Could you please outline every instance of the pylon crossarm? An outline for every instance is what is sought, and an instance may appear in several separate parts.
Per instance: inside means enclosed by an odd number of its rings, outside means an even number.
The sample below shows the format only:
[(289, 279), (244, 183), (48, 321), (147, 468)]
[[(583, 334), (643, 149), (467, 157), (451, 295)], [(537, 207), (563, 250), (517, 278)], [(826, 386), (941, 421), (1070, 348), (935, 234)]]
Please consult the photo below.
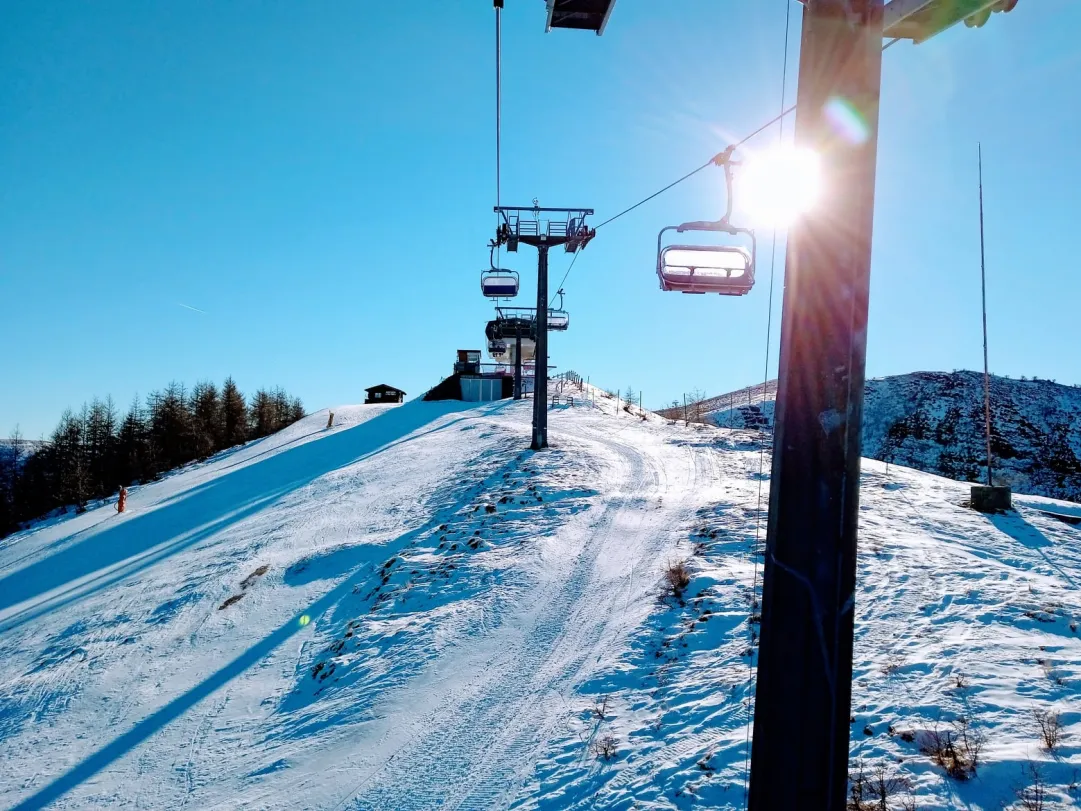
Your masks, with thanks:
[(594, 232), (585, 223), (586, 218), (594, 213), (592, 209), (582, 207), (552, 208), (535, 205), (530, 207), (496, 206), (493, 210), (503, 219), (497, 229), (495, 242), (500, 245), (506, 244), (509, 251), (516, 252), (520, 243), (535, 246), (543, 245), (552, 246), (564, 245), (567, 252), (573, 252), (583, 247), (592, 239)]
[(883, 7), (883, 38), (912, 40), (916, 44), (922, 43), (962, 21), (968, 27), (982, 27), (993, 12), (1010, 12), (1017, 4), (1018, 0), (891, 0)]

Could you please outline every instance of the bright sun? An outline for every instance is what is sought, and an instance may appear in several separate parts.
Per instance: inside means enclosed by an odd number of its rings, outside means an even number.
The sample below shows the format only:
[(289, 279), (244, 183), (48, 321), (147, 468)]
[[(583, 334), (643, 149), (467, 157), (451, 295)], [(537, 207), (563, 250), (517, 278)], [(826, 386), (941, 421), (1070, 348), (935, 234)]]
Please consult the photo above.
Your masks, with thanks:
[(809, 149), (786, 146), (753, 155), (738, 171), (736, 178), (735, 204), (747, 213), (755, 226), (787, 226), (813, 206), (819, 197), (821, 181), (820, 157)]

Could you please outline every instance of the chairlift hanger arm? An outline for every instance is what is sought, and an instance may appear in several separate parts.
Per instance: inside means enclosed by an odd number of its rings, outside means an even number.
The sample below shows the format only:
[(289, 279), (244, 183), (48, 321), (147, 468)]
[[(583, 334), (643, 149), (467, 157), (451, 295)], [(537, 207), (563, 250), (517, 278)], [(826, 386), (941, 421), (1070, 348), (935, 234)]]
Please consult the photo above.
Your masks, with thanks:
[(739, 164), (740, 162), (732, 160), (732, 154), (738, 145), (731, 145), (714, 157), (711, 162), (715, 165), (722, 167), (725, 175), (726, 189), (726, 210), (724, 215), (721, 220), (726, 223), (730, 220), (733, 209), (734, 187), (732, 171), (732, 167)]
[(490, 250), (490, 270), (499, 273), (515, 273), (512, 270), (504, 268), (496, 267), (494, 259), (496, 249), (502, 244), (496, 240), (490, 240), (489, 244)]

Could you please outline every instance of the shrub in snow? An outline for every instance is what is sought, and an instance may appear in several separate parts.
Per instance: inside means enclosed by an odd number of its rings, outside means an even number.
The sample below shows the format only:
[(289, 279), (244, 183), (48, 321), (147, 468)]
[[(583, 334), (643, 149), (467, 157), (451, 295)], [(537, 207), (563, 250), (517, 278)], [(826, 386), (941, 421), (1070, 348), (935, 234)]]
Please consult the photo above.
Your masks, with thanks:
[(1036, 763), (1028, 762), (1022, 771), (1027, 779), (1028, 784), (1016, 790), (1017, 803), (1015, 807), (1029, 811), (1042, 811), (1046, 808), (1047, 792), (1046, 785), (1039, 767)]
[(664, 577), (662, 589), (662, 599), (682, 601), (683, 595), (691, 580), (691, 572), (684, 561), (670, 562), (664, 572)]
[(604, 759), (605, 761), (609, 761), (617, 755), (618, 747), (618, 740), (613, 734), (607, 734), (592, 741), (590, 748), (592, 752), (597, 756)]
[(937, 723), (931, 730), (926, 730), (922, 737), (921, 750), (946, 771), (947, 775), (959, 781), (964, 781), (976, 775), (979, 762), (979, 756), (985, 742), (984, 734), (979, 730), (972, 727), (968, 719), (961, 717), (952, 723), (949, 730), (941, 730)]
[(1062, 728), (1061, 720), (1058, 714), (1050, 710), (1037, 708), (1033, 710), (1033, 714), (1042, 744), (1047, 751), (1054, 752), (1060, 743)]
[(895, 674), (901, 670), (907, 663), (907, 659), (902, 653), (896, 652), (892, 652), (886, 658), (881, 667), (881, 672), (885, 675), (890, 676)]
[(604, 695), (601, 704), (594, 707), (593, 712), (594, 717), (600, 720), (605, 720), (606, 716), (608, 699), (608, 695)]
[(849, 811), (915, 811), (915, 801), (911, 794), (911, 784), (907, 777), (895, 771), (887, 771), (886, 766), (880, 763), (871, 774), (866, 773), (862, 759), (858, 764), (857, 771), (849, 775), (849, 796), (845, 807)]

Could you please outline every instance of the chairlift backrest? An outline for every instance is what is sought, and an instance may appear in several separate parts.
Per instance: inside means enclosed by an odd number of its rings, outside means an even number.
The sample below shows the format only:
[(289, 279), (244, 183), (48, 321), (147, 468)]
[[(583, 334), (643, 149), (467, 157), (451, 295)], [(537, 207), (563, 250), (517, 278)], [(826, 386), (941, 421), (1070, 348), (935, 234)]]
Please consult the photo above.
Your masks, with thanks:
[(491, 298), (514, 298), (519, 292), (519, 277), (517, 272), (503, 269), (492, 269), (482, 272), (481, 280), (481, 288), (483, 296)]

